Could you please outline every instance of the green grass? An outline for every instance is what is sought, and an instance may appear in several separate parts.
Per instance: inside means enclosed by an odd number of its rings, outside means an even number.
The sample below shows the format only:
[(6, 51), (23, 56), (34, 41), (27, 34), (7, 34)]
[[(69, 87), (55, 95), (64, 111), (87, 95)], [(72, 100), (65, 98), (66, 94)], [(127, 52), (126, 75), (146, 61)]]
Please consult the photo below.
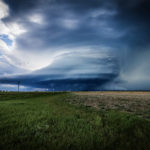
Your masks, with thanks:
[(42, 149), (40, 150), (49, 149), (53, 150), (57, 149), (61, 149), (68, 150), (66, 149), (76, 150), (80, 149), (91, 150), (97, 149), (108, 150), (150, 150), (150, 121), (148, 120), (124, 113), (116, 111), (109, 111), (105, 112), (97, 111), (89, 107), (85, 107), (80, 105), (76, 105), (70, 104), (65, 101), (66, 98), (70, 98), (74, 96), (69, 93), (31, 93), (15, 93), (0, 93), (0, 150), (17, 150), (30, 149), (35, 150)]

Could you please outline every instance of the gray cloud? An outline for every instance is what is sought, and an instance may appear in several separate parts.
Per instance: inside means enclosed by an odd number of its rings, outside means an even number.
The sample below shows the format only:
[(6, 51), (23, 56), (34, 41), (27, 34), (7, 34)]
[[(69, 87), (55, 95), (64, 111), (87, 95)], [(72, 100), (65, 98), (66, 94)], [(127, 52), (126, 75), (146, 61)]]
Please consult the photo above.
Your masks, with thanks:
[[(150, 2), (147, 0), (129, 0), (125, 1), (117, 0), (110, 0), (106, 1), (102, 0), (85, 0), (87, 1), (81, 0), (41, 0), (33, 1), (24, 0), (20, 1), (2, 0), (9, 7), (9, 14), (2, 18), (1, 19), (0, 26), (4, 26), (6, 35), (13, 41), (13, 46), (8, 48), (12, 52), (6, 52), (6, 46), (3, 45), (1, 55), (8, 59), (5, 64), (9, 63), (12, 72), (2, 69), (2, 74), (8, 73), (9, 74), (21, 72), (27, 75), (28, 82), (24, 82), (28, 87), (31, 80), (29, 76), (33, 76), (36, 78), (36, 82), (30, 86), (34, 87), (38, 87), (48, 88), (46, 81), (49, 83), (50, 78), (57, 80), (68, 80), (69, 83), (68, 88), (72, 85), (73, 87), (80, 86), (78, 81), (86, 79), (94, 79), (92, 89), (115, 89), (124, 89), (128, 90), (132, 89), (142, 89), (146, 90), (150, 88), (150, 82), (148, 78), (150, 74), (149, 69), (149, 60), (148, 55), (150, 54), (149, 45), (149, 35), (150, 31), (149, 27), (150, 23)], [(110, 75), (107, 83), (102, 81), (102, 80), (106, 81), (104, 74)], [(88, 84), (84, 84), (83, 89), (90, 89)], [(15, 80), (20, 80), (20, 76), (14, 75)], [(102, 84), (96, 84), (95, 80), (100, 80)], [(0, 66), (1, 68), (4, 65), (4, 61)], [(74, 83), (70, 80), (77, 80)], [(57, 82), (57, 85), (64, 82)], [(14, 69), (18, 67), (18, 71)], [(4, 81), (2, 77), (0, 81)]]

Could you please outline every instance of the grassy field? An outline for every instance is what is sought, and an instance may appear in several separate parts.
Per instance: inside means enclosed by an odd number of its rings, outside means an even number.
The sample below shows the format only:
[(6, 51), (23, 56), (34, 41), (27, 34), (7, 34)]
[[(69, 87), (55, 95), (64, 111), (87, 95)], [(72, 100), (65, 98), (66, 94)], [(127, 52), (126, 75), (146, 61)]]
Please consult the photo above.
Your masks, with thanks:
[(0, 150), (20, 150), (26, 149), (39, 150), (52, 149), (50, 150), (60, 149), (83, 150), (81, 149), (90, 150), (96, 149), (103, 150), (150, 150), (150, 128), (149, 113), (150, 107), (149, 103), (150, 95), (149, 93), (115, 93), (117, 92), (111, 93), (99, 92), (95, 93), (89, 92), (65, 93), (32, 92), (30, 93), (0, 92)]

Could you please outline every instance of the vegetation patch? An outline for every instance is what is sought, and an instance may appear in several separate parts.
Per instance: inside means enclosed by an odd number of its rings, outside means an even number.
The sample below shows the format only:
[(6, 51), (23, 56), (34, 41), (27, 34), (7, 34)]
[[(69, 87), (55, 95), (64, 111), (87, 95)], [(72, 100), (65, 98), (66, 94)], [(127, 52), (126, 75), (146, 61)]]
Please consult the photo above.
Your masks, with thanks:
[(136, 115), (132, 115), (128, 113), (115, 110), (102, 111), (99, 109), (95, 109), (95, 107), (86, 107), (83, 105), (87, 100), (70, 93), (30, 93), (1, 93), (0, 106), (0, 150), (6, 150), (35, 149), (39, 150), (44, 149), (55, 149), (88, 150), (98, 149), (107, 150), (131, 150), (135, 149), (140, 150), (146, 150), (150, 149), (150, 121), (146, 119), (137, 117)]

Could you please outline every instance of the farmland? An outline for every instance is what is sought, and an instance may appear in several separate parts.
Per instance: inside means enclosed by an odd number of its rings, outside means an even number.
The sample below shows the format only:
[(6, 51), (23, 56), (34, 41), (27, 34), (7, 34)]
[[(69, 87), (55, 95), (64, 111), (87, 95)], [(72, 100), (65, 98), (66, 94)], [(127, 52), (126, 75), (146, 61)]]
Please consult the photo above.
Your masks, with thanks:
[(146, 150), (150, 149), (150, 92), (71, 92), (19, 92), (21, 93), (13, 92), (0, 92), (0, 150), (35, 149), (53, 149), (51, 150), (60, 149), (69, 149), (80, 150), (84, 149), (89, 150), (93, 149), (114, 150), (131, 150), (135, 149), (140, 150)]

